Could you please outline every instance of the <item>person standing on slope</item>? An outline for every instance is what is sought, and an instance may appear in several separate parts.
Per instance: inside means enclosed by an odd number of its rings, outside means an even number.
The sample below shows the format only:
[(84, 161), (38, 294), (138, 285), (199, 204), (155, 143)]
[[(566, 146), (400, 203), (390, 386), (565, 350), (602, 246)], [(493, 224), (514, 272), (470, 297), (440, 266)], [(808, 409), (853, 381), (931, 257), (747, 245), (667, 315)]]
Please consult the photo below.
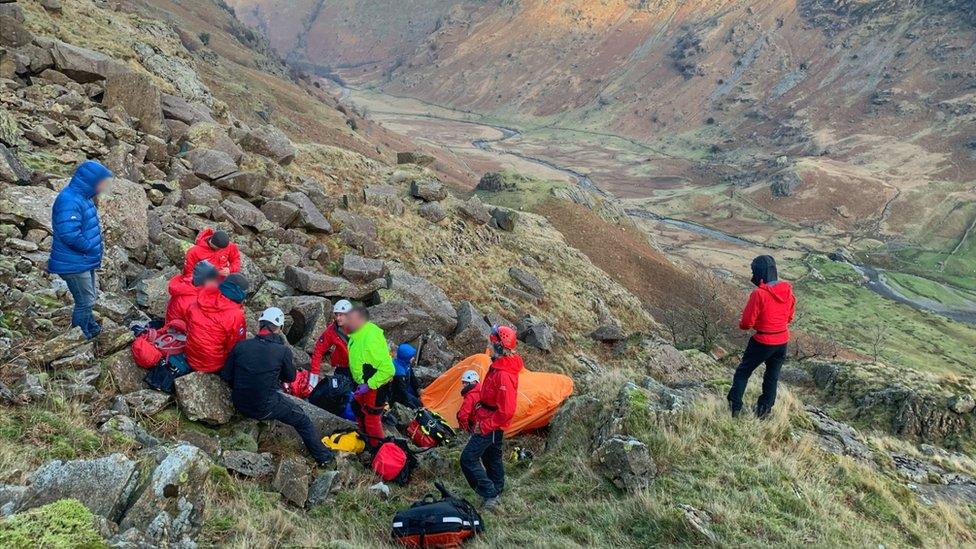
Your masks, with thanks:
[(343, 376), (351, 380), (351, 376), (349, 372), (349, 353), (348, 346), (349, 336), (345, 326), (347, 317), (354, 307), (348, 300), (343, 299), (336, 302), (333, 308), (334, 320), (327, 327), (316, 341), (311, 358), (309, 385), (314, 389), (318, 382), (321, 371), (321, 364), (324, 357), (328, 353), (329, 363), (334, 369), (333, 376)]
[(739, 325), (741, 330), (755, 330), (746, 347), (740, 364), (735, 371), (731, 388), (727, 396), (732, 416), (738, 416), (743, 405), (742, 398), (751, 375), (759, 365), (765, 363), (766, 367), (763, 377), (762, 392), (757, 401), (755, 412), (758, 418), (766, 418), (774, 406), (781, 367), (787, 356), (787, 348), (790, 337), (789, 326), (794, 317), (796, 300), (790, 282), (779, 280), (774, 258), (768, 255), (755, 257), (751, 264), (752, 276), (751, 281), (755, 286), (743, 311)]
[(363, 307), (356, 307), (347, 316), (347, 326), (350, 334), (348, 343), (349, 357), (349, 370), (353, 380), (358, 386), (354, 393), (354, 401), (353, 408), (360, 428), (367, 436), (367, 443), (373, 447), (380, 445), (385, 437), (382, 424), (382, 414), (388, 400), (395, 369), (383, 330), (369, 320), (368, 311)]
[(276, 420), (295, 428), (308, 450), (319, 465), (324, 465), (334, 460), (334, 453), (325, 447), (310, 418), (298, 404), (282, 395), (279, 389), (281, 382), (289, 383), (294, 381), (297, 373), (293, 363), (292, 350), (281, 333), (285, 320), (283, 311), (275, 306), (264, 311), (259, 320), (259, 332), (255, 337), (235, 343), (219, 375), (232, 387), (231, 400), (236, 410), (246, 417), (261, 420)]
[(522, 358), (516, 353), (517, 337), (515, 330), (506, 326), (494, 326), (489, 338), (492, 362), (480, 388), (480, 398), (475, 404), (467, 422), (474, 430), (460, 457), (461, 469), (468, 483), (483, 500), (483, 506), (489, 509), (499, 505), (499, 497), (504, 488), (503, 442), (505, 429), (509, 427), (517, 407), (519, 376), (524, 367)]
[(208, 228), (202, 230), (198, 235), (193, 246), (187, 251), (182, 272), (184, 276), (192, 276), (195, 265), (199, 262), (205, 260), (212, 264), (217, 270), (219, 275), (223, 278), (240, 271), (241, 267), (240, 253), (237, 245), (230, 241), (230, 237), (225, 231)]
[(52, 207), (52, 219), (53, 239), (48, 265), (48, 272), (58, 275), (65, 281), (74, 301), (70, 325), (80, 327), (86, 338), (92, 339), (102, 331), (91, 310), (97, 299), (97, 288), (96, 269), (100, 268), (103, 254), (102, 232), (94, 198), (105, 190), (112, 175), (110, 170), (97, 161), (89, 160), (84, 162), (77, 168), (68, 184), (58, 195)]

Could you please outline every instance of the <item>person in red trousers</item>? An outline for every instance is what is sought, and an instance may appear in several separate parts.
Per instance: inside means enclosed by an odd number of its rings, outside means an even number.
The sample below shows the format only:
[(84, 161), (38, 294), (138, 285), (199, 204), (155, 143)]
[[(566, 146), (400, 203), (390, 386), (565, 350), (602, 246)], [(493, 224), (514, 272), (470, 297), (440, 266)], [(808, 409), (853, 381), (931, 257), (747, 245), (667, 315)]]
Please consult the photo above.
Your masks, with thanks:
[(787, 348), (790, 337), (789, 325), (794, 317), (796, 300), (790, 282), (779, 280), (774, 258), (768, 255), (755, 257), (751, 264), (752, 276), (751, 281), (755, 286), (743, 311), (739, 325), (741, 330), (754, 330), (734, 375), (732, 385), (727, 397), (732, 415), (738, 416), (743, 405), (742, 399), (749, 379), (755, 369), (762, 364), (766, 365), (762, 385), (762, 392), (759, 397), (755, 409), (756, 416), (761, 419), (769, 415), (775, 402), (780, 370), (787, 356)]
[(382, 422), (382, 416), (390, 396), (391, 382), (394, 378), (395, 370), (388, 344), (382, 329), (369, 320), (369, 313), (365, 307), (356, 307), (347, 315), (346, 324), (349, 331), (349, 370), (354, 383), (359, 384), (354, 393), (353, 410), (360, 428), (367, 436), (367, 443), (372, 447), (380, 445), (385, 437)]

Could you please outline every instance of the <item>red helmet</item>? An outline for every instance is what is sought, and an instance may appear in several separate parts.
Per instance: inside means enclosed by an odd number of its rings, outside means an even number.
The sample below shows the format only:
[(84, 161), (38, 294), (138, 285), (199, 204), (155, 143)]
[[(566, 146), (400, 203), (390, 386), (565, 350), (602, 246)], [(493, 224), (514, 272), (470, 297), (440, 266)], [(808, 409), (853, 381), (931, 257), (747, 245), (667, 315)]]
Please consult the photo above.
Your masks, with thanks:
[(490, 342), (494, 344), (499, 344), (506, 349), (513, 350), (517, 347), (517, 335), (515, 330), (507, 326), (499, 326), (495, 325), (492, 329), (490, 337)]

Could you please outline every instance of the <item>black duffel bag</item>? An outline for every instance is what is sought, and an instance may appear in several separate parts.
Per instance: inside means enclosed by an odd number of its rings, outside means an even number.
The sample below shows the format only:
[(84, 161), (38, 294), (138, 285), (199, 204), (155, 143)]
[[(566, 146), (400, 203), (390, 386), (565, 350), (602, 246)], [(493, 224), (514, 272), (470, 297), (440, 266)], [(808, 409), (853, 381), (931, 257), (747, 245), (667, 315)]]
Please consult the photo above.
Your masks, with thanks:
[(484, 526), (480, 515), (470, 503), (453, 495), (440, 482), (434, 483), (441, 495), (440, 500), (429, 494), (422, 499), (412, 504), (410, 508), (399, 511), (394, 517), (391, 535), (394, 542), (407, 547), (420, 548), (456, 548), (472, 537), (483, 532)]
[(344, 376), (323, 376), (319, 382), (308, 397), (308, 401), (312, 404), (335, 415), (342, 417), (351, 399), (352, 392), (354, 388), (352, 380)]

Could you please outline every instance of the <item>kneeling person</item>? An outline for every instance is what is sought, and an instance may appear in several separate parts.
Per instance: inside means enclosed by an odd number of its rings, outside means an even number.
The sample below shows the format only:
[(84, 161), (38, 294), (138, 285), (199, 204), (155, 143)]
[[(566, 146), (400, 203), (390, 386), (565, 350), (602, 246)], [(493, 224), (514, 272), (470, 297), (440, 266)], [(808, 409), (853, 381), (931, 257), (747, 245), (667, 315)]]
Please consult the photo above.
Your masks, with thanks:
[(301, 407), (284, 396), (279, 390), (282, 382), (290, 383), (296, 379), (296, 370), (293, 364), (291, 350), (281, 333), (285, 315), (280, 309), (273, 307), (264, 311), (259, 320), (259, 333), (253, 338), (236, 343), (219, 375), (232, 386), (232, 401), (237, 411), (247, 417), (260, 420), (276, 420), (291, 426), (296, 429), (313, 458), (322, 466), (334, 460), (333, 452), (324, 446), (310, 419)]

